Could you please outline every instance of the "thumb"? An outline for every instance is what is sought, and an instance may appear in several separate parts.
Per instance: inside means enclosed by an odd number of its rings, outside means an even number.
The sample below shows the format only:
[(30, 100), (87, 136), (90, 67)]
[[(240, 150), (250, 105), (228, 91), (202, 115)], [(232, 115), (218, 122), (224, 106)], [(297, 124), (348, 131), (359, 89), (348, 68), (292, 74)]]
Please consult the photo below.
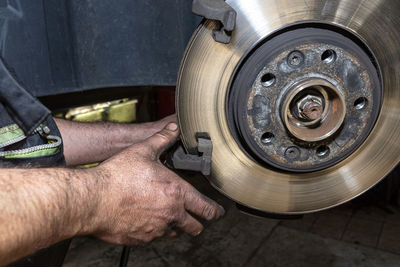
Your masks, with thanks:
[(156, 159), (166, 150), (176, 142), (179, 135), (179, 131), (178, 127), (176, 123), (169, 123), (163, 129), (147, 139), (143, 142), (143, 145), (148, 147), (151, 148), (152, 152), (152, 156)]

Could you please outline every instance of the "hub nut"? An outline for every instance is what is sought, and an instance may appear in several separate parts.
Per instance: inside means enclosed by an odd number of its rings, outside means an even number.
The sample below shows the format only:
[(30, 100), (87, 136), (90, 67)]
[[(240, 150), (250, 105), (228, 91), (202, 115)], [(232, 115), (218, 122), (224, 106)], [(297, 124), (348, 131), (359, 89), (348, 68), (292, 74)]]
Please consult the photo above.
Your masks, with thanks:
[(310, 121), (315, 121), (313, 120), (321, 119), (322, 113), (323, 115), (323, 101), (320, 97), (312, 95), (308, 95), (300, 99), (297, 103), (297, 111), (300, 118)]

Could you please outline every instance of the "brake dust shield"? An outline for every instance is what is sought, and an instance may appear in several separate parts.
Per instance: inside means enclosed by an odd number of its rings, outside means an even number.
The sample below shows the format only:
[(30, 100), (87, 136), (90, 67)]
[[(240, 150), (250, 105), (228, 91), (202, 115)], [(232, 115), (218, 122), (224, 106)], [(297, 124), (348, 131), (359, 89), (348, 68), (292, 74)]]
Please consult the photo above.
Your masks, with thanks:
[(258, 210), (282, 214), (301, 214), (329, 208), (345, 202), (363, 193), (385, 177), (400, 160), (400, 115), (400, 80), (397, 73), (400, 67), (400, 52), (398, 45), (400, 38), (400, 21), (398, 17), (400, 2), (387, 0), (366, 1), (250, 0), (226, 0), (237, 13), (236, 27), (229, 44), (217, 43), (212, 36), (212, 30), (219, 26), (214, 21), (206, 20), (201, 24), (191, 39), (182, 62), (178, 80), (176, 103), (179, 123), (185, 148), (189, 151), (197, 146), (196, 134), (207, 133), (213, 143), (211, 174), (208, 178), (213, 185), (223, 193), (239, 203)]

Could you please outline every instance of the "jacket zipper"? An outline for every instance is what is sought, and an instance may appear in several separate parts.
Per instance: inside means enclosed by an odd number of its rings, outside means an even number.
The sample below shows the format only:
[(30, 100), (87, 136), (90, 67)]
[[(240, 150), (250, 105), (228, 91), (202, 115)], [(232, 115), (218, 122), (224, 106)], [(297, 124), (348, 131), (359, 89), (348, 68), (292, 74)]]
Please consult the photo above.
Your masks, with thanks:
[[(31, 153), (42, 150), (53, 149), (58, 147), (62, 144), (62, 140), (61, 138), (57, 136), (49, 135), (50, 131), (48, 127), (44, 125), (40, 125), (39, 127), (35, 129), (34, 133), (37, 133), (44, 137), (49, 141), (54, 141), (54, 142), (31, 147), (17, 150), (5, 151), (0, 152), (0, 157), (4, 157), (18, 155), (26, 154)], [(22, 136), (12, 140), (8, 141), (9, 145), (25, 139), (27, 137), (24, 135)], [(3, 147), (6, 145), (2, 145)]]
[(21, 141), (27, 138), (25, 137), (27, 136), (23, 135), (21, 136), (20, 136), (11, 140), (8, 141), (4, 143), (0, 144), (0, 148), (3, 148), (16, 143)]

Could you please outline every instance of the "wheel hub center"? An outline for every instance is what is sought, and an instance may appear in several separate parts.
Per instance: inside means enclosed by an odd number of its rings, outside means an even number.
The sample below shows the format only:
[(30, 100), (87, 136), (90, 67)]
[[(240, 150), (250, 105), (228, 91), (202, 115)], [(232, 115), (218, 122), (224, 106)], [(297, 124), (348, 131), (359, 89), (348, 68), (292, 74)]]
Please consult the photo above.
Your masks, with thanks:
[(305, 120), (310, 122), (315, 121), (319, 121), (322, 119), (322, 115), (324, 110), (323, 103), (321, 98), (315, 95), (308, 95), (297, 101), (294, 105), (297, 106), (297, 111), (293, 113), (292, 111), (292, 116), (297, 116)]
[(238, 143), (247, 154), (255, 160), (287, 171), (306, 172), (327, 168), (341, 161), (359, 147), (371, 131), (379, 113), (382, 95), (382, 90), (377, 67), (371, 55), (357, 38), (352, 34), (317, 28), (299, 28), (278, 34), (257, 48), (246, 60), (237, 73), (229, 94), (227, 112), (231, 116), (230, 124), (233, 135)]
[(346, 104), (343, 94), (334, 86), (326, 80), (319, 78), (313, 78), (294, 85), (286, 96), (281, 107), (281, 119), (286, 128), (294, 137), (307, 142), (314, 142), (323, 140), (333, 135), (339, 129), (343, 122), (346, 114)]

